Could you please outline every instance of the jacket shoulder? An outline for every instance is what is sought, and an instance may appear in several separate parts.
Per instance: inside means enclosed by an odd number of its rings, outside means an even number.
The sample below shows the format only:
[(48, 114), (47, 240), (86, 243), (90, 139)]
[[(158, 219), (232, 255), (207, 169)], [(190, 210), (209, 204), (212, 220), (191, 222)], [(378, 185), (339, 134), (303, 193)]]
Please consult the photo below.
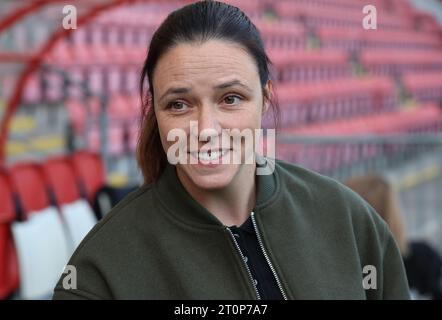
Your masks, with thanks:
[(146, 216), (146, 212), (151, 212), (148, 207), (150, 202), (152, 192), (150, 186), (143, 186), (131, 192), (124, 198), (91, 229), (75, 250), (68, 263), (68, 265), (74, 266), (78, 274), (82, 276), (78, 278), (78, 289), (72, 290), (63, 290), (63, 274), (60, 278), (54, 290), (54, 299), (113, 299), (112, 295), (107, 283), (106, 272), (109, 272), (109, 267), (116, 263), (115, 259), (120, 259), (121, 253), (136, 245), (136, 241), (139, 241), (140, 225), (146, 225), (145, 221), (139, 221), (142, 219), (150, 219)]
[(80, 245), (79, 245), (77, 250), (79, 249), (92, 238), (98, 234), (104, 231), (112, 225), (116, 223), (123, 223), (122, 219), (128, 222), (128, 220), (134, 219), (133, 215), (138, 211), (137, 209), (141, 207), (146, 207), (146, 198), (149, 198), (151, 193), (151, 186), (143, 186), (131, 192), (127, 195), (104, 216), (85, 237)]
[[(385, 222), (370, 204), (354, 191), (339, 181), (298, 165), (277, 160), (276, 165), (276, 169), (282, 190), (293, 194), (300, 201), (312, 204), (312, 209), (309, 214), (320, 215), (323, 221), (328, 221), (332, 218), (337, 220), (341, 219), (346, 220), (356, 228), (361, 230), (366, 229), (366, 225), (371, 225), (373, 230), (382, 242), (386, 242), (388, 228)], [(297, 197), (296, 193), (303, 195)]]

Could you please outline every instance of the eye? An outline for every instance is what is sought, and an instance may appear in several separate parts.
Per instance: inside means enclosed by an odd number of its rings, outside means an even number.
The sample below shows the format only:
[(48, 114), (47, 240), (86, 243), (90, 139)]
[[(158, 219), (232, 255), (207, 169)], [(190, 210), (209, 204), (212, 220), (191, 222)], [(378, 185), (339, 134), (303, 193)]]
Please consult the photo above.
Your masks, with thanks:
[(173, 101), (168, 104), (167, 108), (172, 110), (173, 111), (178, 111), (178, 112), (186, 110), (187, 106), (188, 107), (184, 102), (178, 101)]
[(238, 99), (238, 102), (242, 100), (243, 100), (240, 96), (236, 95), (229, 95), (224, 98), (224, 102), (226, 102), (226, 104), (231, 105), (235, 104), (235, 98)]

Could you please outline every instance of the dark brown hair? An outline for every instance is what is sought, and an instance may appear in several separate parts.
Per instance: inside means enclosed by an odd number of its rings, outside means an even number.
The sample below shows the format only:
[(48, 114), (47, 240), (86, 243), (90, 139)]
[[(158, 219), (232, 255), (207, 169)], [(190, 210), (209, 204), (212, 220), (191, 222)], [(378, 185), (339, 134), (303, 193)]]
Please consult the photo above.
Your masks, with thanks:
[(368, 175), (350, 178), (344, 184), (356, 192), (370, 204), (388, 225), (397, 243), (402, 254), (405, 255), (407, 251), (407, 242), (405, 232), (405, 223), (402, 217), (400, 210), (396, 193), (391, 184), (387, 180), (380, 176), (375, 174), (368, 174)]
[(137, 160), (144, 177), (144, 183), (148, 184), (157, 180), (163, 171), (167, 163), (167, 157), (160, 140), (158, 125), (154, 109), (153, 80), (153, 74), (159, 58), (176, 45), (187, 42), (196, 42), (203, 43), (211, 39), (231, 41), (244, 47), (254, 60), (257, 65), (264, 98), (270, 103), (275, 122), (275, 129), (278, 125), (279, 111), (275, 96), (270, 97), (270, 93), (263, 89), (270, 78), (269, 66), (272, 64), (265, 51), (262, 39), (258, 30), (250, 20), (239, 8), (217, 1), (200, 1), (185, 6), (171, 13), (159, 27), (154, 34), (151, 40), (147, 57), (141, 73), (140, 86), (140, 94), (143, 100), (141, 125), (137, 148)]

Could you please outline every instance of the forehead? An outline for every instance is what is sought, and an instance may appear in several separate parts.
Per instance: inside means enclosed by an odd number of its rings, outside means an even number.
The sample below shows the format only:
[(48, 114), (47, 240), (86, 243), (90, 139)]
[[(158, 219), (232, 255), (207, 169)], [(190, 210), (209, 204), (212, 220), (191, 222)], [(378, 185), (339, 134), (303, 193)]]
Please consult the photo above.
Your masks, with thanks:
[(173, 84), (204, 85), (213, 84), (234, 78), (239, 79), (252, 87), (259, 83), (259, 76), (258, 69), (254, 60), (250, 54), (243, 48), (235, 43), (219, 40), (211, 40), (202, 44), (196, 43), (183, 43), (179, 44), (168, 51), (160, 58), (154, 72), (153, 82), (155, 88), (160, 90), (158, 91), (166, 90), (168, 86)]

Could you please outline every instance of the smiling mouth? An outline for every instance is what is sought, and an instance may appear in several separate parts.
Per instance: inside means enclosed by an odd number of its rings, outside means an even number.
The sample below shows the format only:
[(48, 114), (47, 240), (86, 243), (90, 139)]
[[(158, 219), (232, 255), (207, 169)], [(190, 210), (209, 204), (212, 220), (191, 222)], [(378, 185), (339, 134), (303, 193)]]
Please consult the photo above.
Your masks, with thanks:
[(218, 149), (220, 150), (215, 150), (188, 152), (190, 154), (201, 161), (213, 161), (223, 157), (226, 154), (231, 150), (229, 149)]

